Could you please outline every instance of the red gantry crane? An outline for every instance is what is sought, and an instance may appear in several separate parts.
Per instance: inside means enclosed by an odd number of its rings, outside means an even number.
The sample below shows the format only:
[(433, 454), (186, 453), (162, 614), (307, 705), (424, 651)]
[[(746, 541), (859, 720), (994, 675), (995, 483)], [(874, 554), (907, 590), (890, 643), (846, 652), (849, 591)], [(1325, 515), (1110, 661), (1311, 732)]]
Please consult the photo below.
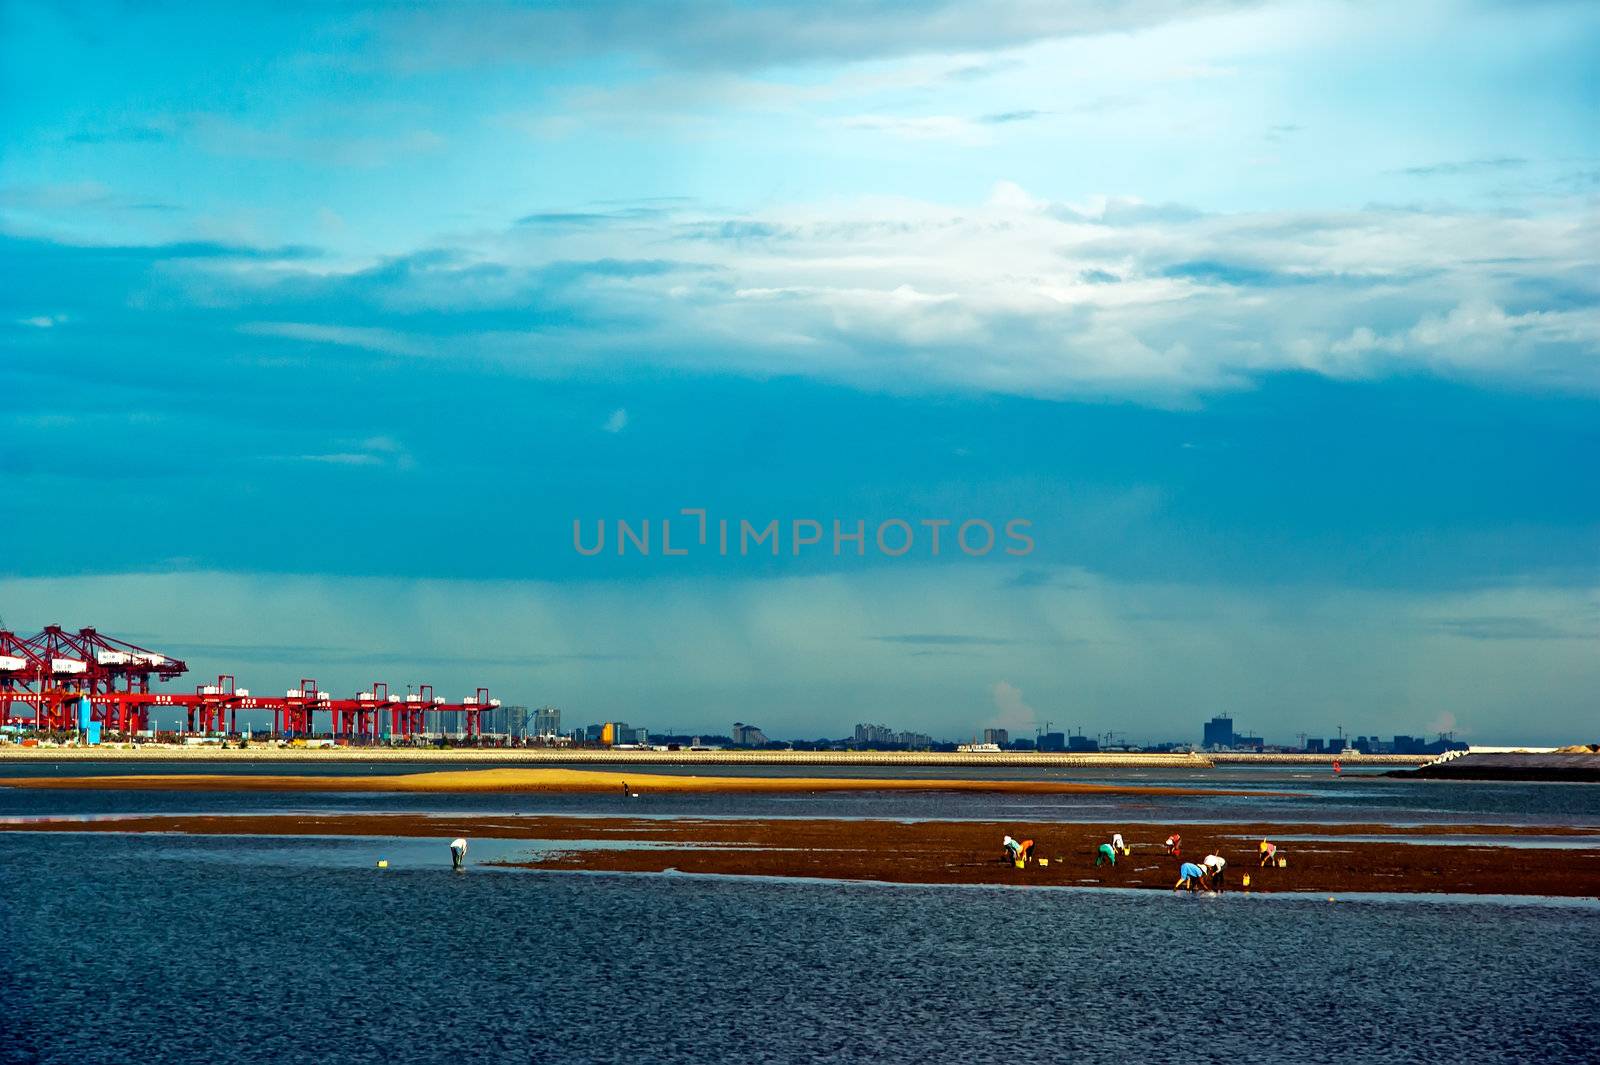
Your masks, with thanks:
[(455, 731), (471, 738), (482, 735), (481, 714), (500, 705), (483, 687), (456, 703), (434, 695), (430, 684), (401, 699), (381, 681), (347, 699), (322, 691), (314, 679), (303, 679), (282, 697), (253, 696), (248, 689), (238, 688), (232, 675), (220, 675), (215, 683), (198, 685), (192, 694), (152, 691), (152, 679), (171, 680), (188, 671), (184, 661), (85, 628), (74, 634), (54, 625), (26, 640), (9, 631), (0, 631), (0, 725), (23, 725), (44, 730), (73, 730), (86, 720), (96, 722), (107, 732), (126, 734), (149, 729), (150, 711), (157, 707), (182, 708), (189, 733), (237, 734), (240, 710), (271, 713), (275, 735), (293, 737), (315, 735), (316, 714), (328, 713), (328, 733), (335, 738), (359, 742), (413, 739), (426, 731), (426, 713), (455, 717)]

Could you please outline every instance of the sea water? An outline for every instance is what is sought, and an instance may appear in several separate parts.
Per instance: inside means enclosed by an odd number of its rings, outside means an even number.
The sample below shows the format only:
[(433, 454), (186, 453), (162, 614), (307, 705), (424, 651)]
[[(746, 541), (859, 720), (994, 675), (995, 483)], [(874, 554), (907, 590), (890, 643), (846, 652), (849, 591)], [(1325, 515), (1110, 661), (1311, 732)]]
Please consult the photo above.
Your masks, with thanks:
[(0, 1060), (51, 1063), (198, 1062), (636, 1062), (1084, 1062), (1483, 1061), (1596, 1062), (1600, 904), (1566, 901), (1354, 900), (974, 887), (918, 887), (706, 877), (502, 871), (478, 863), (501, 854), (473, 847), (465, 873), (451, 872), (443, 842), (360, 840), (0, 832)]
[[(512, 793), (425, 794), (388, 792), (131, 791), (0, 789), (0, 816), (124, 813), (402, 812), (731, 817), (854, 817), (1169, 824), (1225, 822), (1500, 824), (1532, 826), (1600, 826), (1600, 784), (1404, 780), (1364, 770), (1336, 777), (1324, 767), (1221, 767), (1210, 770), (1107, 770), (844, 767), (647, 767), (617, 770), (618, 792), (568, 794)], [(645, 774), (687, 772), (711, 775), (897, 776), (1059, 780), (1097, 784), (1238, 790), (1238, 795), (1022, 794), (983, 792), (654, 793)], [(54, 763), (38, 762), (0, 763), (0, 776), (91, 776), (112, 773), (192, 773), (349, 776), (422, 772), (438, 766), (346, 763)], [(637, 801), (622, 798), (619, 788), (625, 779), (643, 795)]]

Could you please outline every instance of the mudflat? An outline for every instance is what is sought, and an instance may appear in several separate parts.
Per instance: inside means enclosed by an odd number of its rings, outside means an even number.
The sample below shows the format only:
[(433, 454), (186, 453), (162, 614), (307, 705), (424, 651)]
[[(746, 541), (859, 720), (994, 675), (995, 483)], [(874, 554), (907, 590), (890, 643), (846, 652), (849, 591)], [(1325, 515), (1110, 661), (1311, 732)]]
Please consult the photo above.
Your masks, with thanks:
[[(248, 836), (338, 835), (375, 837), (375, 857), (384, 837), (439, 838), (441, 866), (449, 864), (444, 842), (454, 837), (543, 840), (527, 861), (506, 863), (540, 869), (600, 872), (729, 874), (918, 883), (1173, 889), (1180, 861), (1198, 861), (1211, 852), (1228, 859), (1226, 889), (1259, 892), (1435, 892), (1600, 897), (1600, 848), (1513, 847), (1517, 836), (1593, 837), (1598, 829), (1452, 825), (1181, 824), (1181, 856), (1169, 856), (1162, 844), (1169, 829), (1144, 825), (808, 819), (738, 819), (387, 814), (139, 815), (91, 822), (69, 819), (21, 822), (0, 826), (5, 831), (169, 832)], [(1020, 869), (1002, 859), (1001, 838), (1034, 839), (1039, 859)], [(1119, 830), (1133, 851), (1112, 865), (1094, 866), (1097, 848)], [(1262, 838), (1275, 841), (1288, 866), (1260, 868), (1257, 847)], [(1475, 837), (1467, 844), (1429, 841), (1445, 837)], [(585, 848), (582, 841), (606, 841), (605, 849)]]

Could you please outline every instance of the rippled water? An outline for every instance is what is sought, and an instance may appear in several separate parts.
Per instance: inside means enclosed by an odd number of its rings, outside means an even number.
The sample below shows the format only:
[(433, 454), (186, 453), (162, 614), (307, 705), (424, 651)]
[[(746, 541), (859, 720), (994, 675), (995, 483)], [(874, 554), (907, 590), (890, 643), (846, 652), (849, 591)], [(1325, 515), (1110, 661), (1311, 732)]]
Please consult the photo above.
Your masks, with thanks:
[[(819, 816), (1100, 822), (1114, 819), (1179, 824), (1187, 821), (1436, 822), (1600, 826), (1600, 785), (1404, 780), (1369, 772), (1349, 772), (1337, 778), (1323, 768), (1271, 767), (1224, 767), (1213, 770), (1026, 770), (918, 769), (902, 775), (1068, 780), (1101, 783), (1241, 789), (1253, 793), (1240, 796), (1019, 795), (945, 792), (885, 793), (652, 794), (645, 785), (643, 799), (632, 802), (611, 794), (457, 794), (131, 791), (45, 792), (0, 788), (0, 816), (63, 813), (247, 812), (261, 810), (328, 810), (728, 816)], [(0, 764), (0, 776), (173, 772), (370, 775), (420, 771), (428, 766), (280, 763), (206, 765), (162, 763), (63, 763)], [(803, 767), (812, 776), (881, 776), (895, 773), (885, 768)], [(763, 767), (713, 767), (695, 769), (706, 774), (762, 775)], [(632, 774), (635, 787), (646, 778)], [(649, 767), (651, 773), (676, 767)]]
[(993, 888), (909, 887), (678, 877), (496, 872), (477, 865), (453, 875), (441, 847), (414, 840), (387, 872), (370, 866), (383, 841), (1, 834), (0, 1058), (53, 1063), (144, 1062), (790, 1062), (1509, 1061), (1600, 1061), (1600, 1030), (1593, 1026), (1600, 906), (1423, 901), (1352, 902)]

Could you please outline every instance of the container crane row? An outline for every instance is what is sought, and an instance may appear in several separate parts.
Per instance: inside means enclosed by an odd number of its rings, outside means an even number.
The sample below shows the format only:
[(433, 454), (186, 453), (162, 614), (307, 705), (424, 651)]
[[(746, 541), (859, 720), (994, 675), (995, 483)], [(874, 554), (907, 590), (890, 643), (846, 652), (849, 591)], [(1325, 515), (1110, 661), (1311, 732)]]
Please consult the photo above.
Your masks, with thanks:
[(151, 710), (162, 706), (181, 709), (190, 733), (238, 733), (237, 716), (240, 711), (270, 712), (275, 735), (282, 737), (312, 736), (316, 714), (327, 714), (331, 736), (357, 742), (413, 739), (426, 731), (426, 714), (456, 718), (457, 730), (472, 738), (482, 735), (482, 714), (501, 705), (484, 687), (456, 701), (435, 695), (431, 684), (403, 696), (391, 693), (386, 682), (376, 682), (346, 698), (322, 691), (314, 679), (304, 678), (281, 696), (256, 695), (237, 685), (233, 675), (219, 675), (215, 683), (199, 684), (192, 693), (153, 691), (152, 680), (172, 681), (189, 671), (185, 661), (85, 628), (73, 633), (53, 624), (29, 639), (0, 629), (0, 726), (23, 726), (50, 731), (89, 729), (124, 735), (149, 731)]

